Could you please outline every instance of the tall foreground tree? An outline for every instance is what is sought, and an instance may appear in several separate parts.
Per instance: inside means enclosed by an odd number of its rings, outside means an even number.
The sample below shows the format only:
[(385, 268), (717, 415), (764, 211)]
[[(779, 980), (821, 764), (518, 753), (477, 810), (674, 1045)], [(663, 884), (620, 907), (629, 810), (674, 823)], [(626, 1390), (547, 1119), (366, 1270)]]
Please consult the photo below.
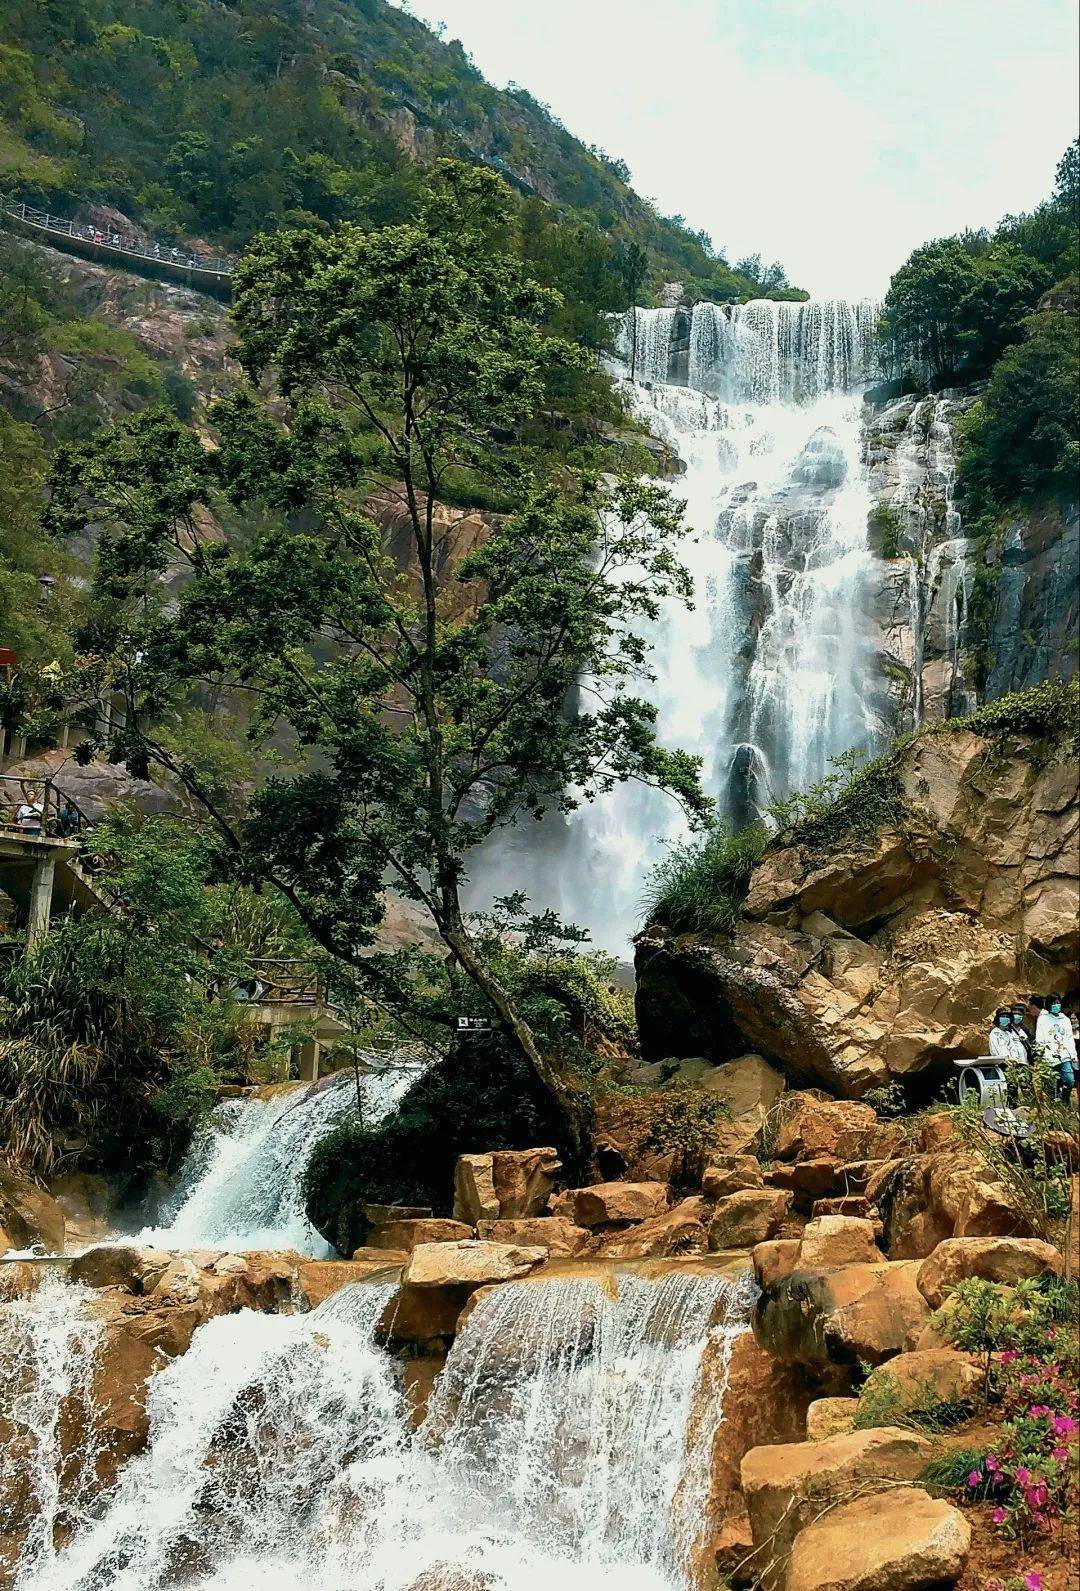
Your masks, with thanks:
[[(656, 744), (654, 709), (633, 691), (648, 669), (642, 627), (665, 597), (690, 598), (689, 579), (676, 557), (682, 510), (661, 487), (591, 478), (563, 469), (550, 480), (518, 439), (524, 423), (544, 406), (546, 373), (581, 361), (579, 349), (544, 330), (558, 297), (532, 283), (504, 244), (505, 188), (491, 173), (450, 166), (439, 171), (420, 221), (369, 232), (346, 226), (331, 237), (288, 231), (256, 243), (238, 269), (233, 290), (239, 357), (251, 383), (214, 407), (215, 446), (165, 413), (141, 415), (60, 459), (48, 519), (61, 536), (94, 527), (98, 538), (93, 620), (84, 638), (90, 691), (121, 690), (127, 719), (111, 750), (135, 769), (162, 764), (203, 804), (238, 872), (281, 890), (328, 953), (351, 965), (364, 986), (400, 1009), (413, 997), (374, 945), (387, 885), (424, 908), (459, 970), (480, 990), (546, 1087), (566, 1107), (569, 1084), (541, 1049), (471, 934), (461, 898), (469, 854), (500, 827), (575, 805), (633, 777), (670, 790), (693, 814), (705, 811), (695, 759)], [(306, 752), (304, 773), (269, 779), (240, 807), (222, 800), (191, 765), (168, 750), (160, 728), (196, 686), (250, 699), (255, 742), (290, 738)], [(517, 505), (461, 563), (451, 565), (455, 526), (437, 506), (449, 483), (465, 480), (509, 493)], [(369, 505), (373, 493), (394, 494), (409, 530), (410, 556), (404, 568), (392, 560)], [(221, 538), (230, 503), (248, 510), (245, 537)]]

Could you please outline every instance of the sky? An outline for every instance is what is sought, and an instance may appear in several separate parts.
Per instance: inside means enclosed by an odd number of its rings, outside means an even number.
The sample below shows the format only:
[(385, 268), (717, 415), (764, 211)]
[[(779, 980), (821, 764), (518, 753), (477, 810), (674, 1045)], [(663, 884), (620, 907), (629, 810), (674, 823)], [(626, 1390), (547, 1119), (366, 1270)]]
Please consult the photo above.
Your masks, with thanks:
[(574, 135), (628, 162), (636, 190), (709, 235), (730, 261), (752, 252), (783, 261), (790, 279), (816, 296), (877, 295), (914, 246), (935, 236), (997, 223), (1002, 215), (1032, 208), (1051, 191), (1055, 166), (1078, 126), (1077, 0), (592, 0), (411, 0), (406, 9), (459, 39), (485, 77), (501, 88), (514, 81), (542, 100)]

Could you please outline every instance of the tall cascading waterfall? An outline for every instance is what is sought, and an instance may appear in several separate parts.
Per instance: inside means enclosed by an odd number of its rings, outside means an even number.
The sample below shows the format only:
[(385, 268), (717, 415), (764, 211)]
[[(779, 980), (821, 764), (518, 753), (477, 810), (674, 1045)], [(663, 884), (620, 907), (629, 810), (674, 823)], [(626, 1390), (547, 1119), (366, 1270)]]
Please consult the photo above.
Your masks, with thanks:
[[(564, 1591), (691, 1591), (694, 1549), (703, 1528), (712, 1443), (721, 1418), (730, 1345), (745, 1328), (752, 1286), (714, 1276), (674, 1273), (662, 1278), (554, 1279), (503, 1286), (482, 1297), (456, 1340), (420, 1431), (411, 1430), (396, 1360), (376, 1346), (377, 1325), (391, 1305), (393, 1286), (353, 1283), (306, 1316), (239, 1314), (213, 1319), (198, 1330), (187, 1353), (156, 1372), (149, 1386), (150, 1439), (92, 1511), (67, 1520), (68, 1538), (55, 1543), (39, 1530), (16, 1575), (16, 1591), (161, 1591), (178, 1584), (202, 1591), (352, 1591), (432, 1591), (450, 1584), (483, 1585), (486, 1591), (527, 1591), (556, 1582)], [(68, 1358), (85, 1364), (90, 1343)]]
[[(689, 310), (637, 310), (623, 326), (621, 351), (636, 413), (687, 465), (674, 487), (695, 535), (682, 551), (695, 583), (695, 607), (669, 604), (651, 631), (655, 683), (646, 689), (658, 708), (658, 736), (702, 757), (704, 784), (731, 822), (739, 827), (759, 817), (771, 799), (808, 786), (826, 774), (830, 758), (853, 747), (872, 748), (884, 732), (870, 702), (874, 660), (866, 519), (872, 502), (863, 458), (862, 403), (878, 307), (874, 302), (758, 302), (735, 306), (700, 303)], [(575, 813), (554, 835), (519, 830), (500, 867), (535, 899), (588, 928), (604, 947), (624, 955), (637, 920), (645, 874), (666, 843), (684, 831), (680, 813), (668, 798), (630, 784)]]
[[(165, 1248), (288, 1248), (323, 1256), (331, 1251), (305, 1218), (301, 1183), (313, 1146), (345, 1118), (358, 1114), (356, 1080), (351, 1070), (334, 1074), (308, 1089), (281, 1089), (263, 1097), (220, 1101), (206, 1127), (197, 1132), (185, 1157), (176, 1188), (161, 1215), (160, 1224), (142, 1229), (139, 1240)], [(424, 1063), (405, 1049), (398, 1058), (361, 1074), (359, 1114), (370, 1125), (390, 1113)]]

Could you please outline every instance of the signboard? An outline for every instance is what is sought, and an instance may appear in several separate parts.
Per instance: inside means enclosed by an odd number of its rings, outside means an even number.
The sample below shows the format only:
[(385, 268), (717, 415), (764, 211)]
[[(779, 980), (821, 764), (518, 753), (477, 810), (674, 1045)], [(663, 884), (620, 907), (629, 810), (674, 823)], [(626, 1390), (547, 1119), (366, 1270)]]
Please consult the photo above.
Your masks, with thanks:
[(18, 666), (18, 655), (14, 650), (7, 648), (0, 648), (0, 667), (12, 668)]
[(469, 1017), (459, 1016), (456, 1020), (458, 1034), (475, 1033), (486, 1033), (491, 1031), (491, 1024), (489, 1019), (481, 1017)]

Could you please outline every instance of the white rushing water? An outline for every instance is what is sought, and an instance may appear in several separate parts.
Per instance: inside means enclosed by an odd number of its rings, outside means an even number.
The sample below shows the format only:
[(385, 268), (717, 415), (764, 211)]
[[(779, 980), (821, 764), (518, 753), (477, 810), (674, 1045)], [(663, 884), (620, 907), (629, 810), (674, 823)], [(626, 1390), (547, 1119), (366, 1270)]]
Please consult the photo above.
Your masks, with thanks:
[[(691, 315), (670, 309), (636, 311), (632, 398), (637, 413), (686, 464), (686, 474), (672, 484), (695, 535), (681, 553), (695, 580), (695, 607), (670, 603), (651, 632), (659, 738), (701, 756), (705, 786), (736, 827), (755, 820), (772, 798), (806, 787), (826, 774), (830, 759), (851, 747), (873, 747), (883, 731), (868, 700), (873, 671), (867, 527), (871, 498), (863, 457), (862, 393), (870, 378), (870, 349), (878, 305), (837, 301), (781, 304), (762, 301), (739, 306), (696, 305)], [(520, 829), (499, 861), (538, 902), (553, 905), (614, 953), (624, 955), (637, 922), (645, 873), (666, 842), (684, 832), (680, 814), (671, 800), (634, 784), (583, 808), (554, 834)], [(629, 327), (620, 350), (630, 369)]]
[[(246, 1313), (214, 1319), (199, 1329), (187, 1354), (158, 1370), (149, 1387), (149, 1446), (126, 1464), (113, 1490), (69, 1542), (25, 1555), (17, 1591), (162, 1591), (173, 1584), (212, 1591), (475, 1591), (689, 1591), (691, 1554), (702, 1524), (709, 1455), (722, 1409), (727, 1354), (746, 1321), (748, 1289), (716, 1277), (673, 1274), (659, 1281), (619, 1276), (617, 1290), (594, 1280), (571, 1279), (508, 1285), (481, 1299), (453, 1348), (423, 1428), (411, 1431), (396, 1361), (374, 1345), (375, 1329), (394, 1289), (354, 1283), (308, 1315), (268, 1316)], [(712, 1343), (715, 1362), (704, 1387), (702, 1359)]]
[[(140, 1241), (164, 1248), (292, 1249), (322, 1257), (331, 1251), (305, 1218), (301, 1182), (313, 1146), (344, 1119), (357, 1114), (358, 1104), (354, 1072), (343, 1070), (315, 1084), (276, 1091), (266, 1097), (220, 1101), (206, 1127), (197, 1132), (183, 1162), (176, 1189), (157, 1224), (139, 1232)], [(370, 1125), (388, 1115), (422, 1067), (406, 1050), (400, 1063), (386, 1062), (384, 1070), (361, 1073), (361, 1118)]]

